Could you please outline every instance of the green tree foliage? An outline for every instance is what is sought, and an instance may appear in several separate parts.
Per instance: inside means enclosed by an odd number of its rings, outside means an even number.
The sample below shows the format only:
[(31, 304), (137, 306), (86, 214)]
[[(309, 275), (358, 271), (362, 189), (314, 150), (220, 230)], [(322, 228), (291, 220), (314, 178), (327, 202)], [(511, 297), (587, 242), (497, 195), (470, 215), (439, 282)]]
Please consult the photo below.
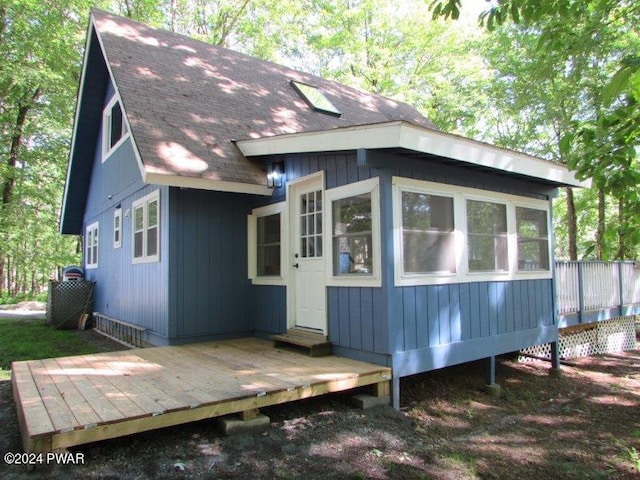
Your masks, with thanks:
[[(551, 2), (535, 0), (500, 0), (487, 4), (488, 9), (480, 15), (480, 23), (492, 32), (491, 41), (498, 45), (489, 52), (489, 58), (499, 59), (492, 64), (499, 73), (495, 87), (506, 86), (501, 94), (489, 96), (499, 104), (498, 110), (510, 128), (504, 144), (565, 163), (583, 178), (592, 178), (598, 194), (590, 208), (598, 212), (592, 238), (587, 241), (578, 237), (577, 216), (572, 208), (559, 210), (562, 219), (561, 228), (568, 225), (570, 230), (566, 237), (570, 245), (581, 243), (584, 248), (580, 254), (600, 258), (628, 258), (638, 255), (638, 237), (633, 226), (638, 224), (638, 153), (640, 145), (640, 115), (637, 108), (640, 89), (640, 46), (637, 26), (640, 19), (640, 5), (622, 0), (559, 0)], [(435, 0), (431, 5), (434, 16), (456, 16), (461, 4), (456, 0)], [(617, 243), (610, 238), (611, 225), (616, 225)], [(567, 253), (574, 259), (577, 254), (577, 249), (568, 247)], [(519, 50), (522, 58), (513, 62), (512, 52)], [(572, 203), (574, 192), (566, 191), (568, 202)], [(618, 206), (615, 212), (608, 207), (609, 202)], [(546, 144), (546, 151), (539, 151)], [(594, 197), (580, 192), (587, 198)]]
[(77, 87), (80, 58), (80, 50), (89, 2), (40, 2), (33, 0), (13, 0), (0, 2), (0, 54), (4, 60), (0, 64), (0, 186), (2, 199), (0, 206), (0, 296), (5, 291), (12, 294), (37, 292), (55, 270), (55, 266), (77, 260), (74, 240), (60, 237), (57, 233), (57, 220), (64, 180), (72, 114)]
[[(481, 18), (485, 32), (464, 23), (461, 0), (434, 0), (430, 14), (423, 0), (392, 2), (380, 0), (275, 0), (267, 3), (248, 0), (50, 0), (0, 0), (0, 54), (0, 194), (0, 294), (39, 291), (59, 265), (79, 262), (78, 241), (60, 236), (57, 232), (89, 7), (94, 6), (152, 25), (317, 74), (415, 105), (444, 130), (479, 138), (569, 164), (582, 175), (593, 177), (601, 195), (587, 190), (575, 194), (575, 214), (565, 213), (564, 203), (558, 203), (559, 250), (566, 253), (566, 218), (575, 217), (579, 226), (573, 236), (581, 252), (596, 252), (595, 235), (606, 244), (601, 256), (632, 256), (638, 254), (638, 150), (640, 83), (637, 30), (640, 6), (621, 0), (498, 0)], [(607, 223), (599, 229), (596, 205), (602, 195), (601, 210)], [(455, 24), (431, 16), (459, 19)]]

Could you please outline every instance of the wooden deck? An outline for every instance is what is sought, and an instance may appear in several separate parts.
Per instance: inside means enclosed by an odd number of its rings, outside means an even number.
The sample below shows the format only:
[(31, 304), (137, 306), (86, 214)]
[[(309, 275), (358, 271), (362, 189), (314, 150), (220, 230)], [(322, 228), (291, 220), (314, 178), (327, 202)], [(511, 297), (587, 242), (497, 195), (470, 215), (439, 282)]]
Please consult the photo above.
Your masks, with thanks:
[(229, 414), (247, 412), (263, 407), (373, 384), (379, 394), (387, 393), (391, 372), (389, 368), (332, 356), (315, 358), (284, 349), (274, 348), (270, 342), (254, 339), (235, 340), (133, 350), (41, 360), (14, 362), (12, 366), (12, 383), (25, 452), (47, 452), (72, 446)]

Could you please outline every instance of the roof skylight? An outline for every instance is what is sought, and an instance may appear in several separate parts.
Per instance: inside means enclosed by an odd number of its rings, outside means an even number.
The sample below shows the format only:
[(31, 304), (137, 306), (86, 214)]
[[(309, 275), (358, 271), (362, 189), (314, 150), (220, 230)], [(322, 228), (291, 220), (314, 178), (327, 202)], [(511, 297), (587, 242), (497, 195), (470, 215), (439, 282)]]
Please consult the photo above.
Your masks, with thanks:
[(298, 93), (313, 110), (324, 113), (336, 116), (341, 116), (341, 112), (333, 104), (317, 87), (303, 83), (291, 80), (290, 83)]

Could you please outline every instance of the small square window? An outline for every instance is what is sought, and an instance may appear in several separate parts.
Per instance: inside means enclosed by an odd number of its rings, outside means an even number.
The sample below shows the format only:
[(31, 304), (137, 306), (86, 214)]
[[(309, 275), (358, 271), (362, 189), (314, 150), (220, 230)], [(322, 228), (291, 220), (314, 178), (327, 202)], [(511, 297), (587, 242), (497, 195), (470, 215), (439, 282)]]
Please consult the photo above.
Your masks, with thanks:
[(406, 191), (401, 191), (403, 265), (405, 274), (440, 273), (456, 273), (454, 214), (454, 201), (452, 197)]
[(361, 194), (332, 201), (333, 239), (333, 259), (334, 267), (333, 276), (348, 275), (373, 275), (373, 249), (372, 242), (373, 222), (372, 215), (371, 192)]
[(259, 217), (256, 219), (257, 229), (257, 276), (274, 276), (279, 277), (281, 274), (281, 216), (279, 212), (275, 214)]
[(516, 207), (516, 216), (518, 247), (518, 270), (522, 271), (541, 270), (550, 270), (549, 249), (548, 222), (547, 211), (523, 207)]
[(133, 215), (133, 263), (142, 263), (155, 262), (159, 261), (160, 235), (159, 223), (160, 217), (159, 191), (156, 191), (151, 194), (133, 203), (132, 207)]
[(121, 208), (116, 208), (114, 212), (114, 218), (113, 241), (113, 248), (121, 248), (122, 242), (122, 212)]
[(99, 227), (99, 223), (95, 222), (87, 227), (85, 238), (85, 262), (86, 268), (98, 268)]
[(282, 261), (284, 256), (285, 240), (283, 234), (284, 225), (283, 223), (285, 203), (283, 202), (254, 209), (248, 217), (248, 276), (255, 285), (284, 285), (286, 273), (283, 269)]
[(474, 200), (467, 200), (467, 225), (469, 258), (468, 263), (470, 272), (485, 271), (509, 271), (508, 261), (507, 209), (505, 204)]

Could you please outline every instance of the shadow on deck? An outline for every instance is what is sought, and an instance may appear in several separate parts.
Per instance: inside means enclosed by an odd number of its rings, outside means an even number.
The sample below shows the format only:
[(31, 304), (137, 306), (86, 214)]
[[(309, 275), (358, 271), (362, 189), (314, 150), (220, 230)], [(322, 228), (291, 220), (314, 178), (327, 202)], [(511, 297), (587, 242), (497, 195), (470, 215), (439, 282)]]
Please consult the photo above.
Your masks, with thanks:
[(391, 374), (390, 368), (333, 356), (314, 358), (284, 349), (274, 348), (270, 342), (248, 338), (219, 342), (211, 342), (20, 362), (12, 363), (12, 383), (25, 452), (47, 452), (72, 446), (230, 414), (248, 412), (263, 407), (374, 384), (380, 392), (387, 390)]

